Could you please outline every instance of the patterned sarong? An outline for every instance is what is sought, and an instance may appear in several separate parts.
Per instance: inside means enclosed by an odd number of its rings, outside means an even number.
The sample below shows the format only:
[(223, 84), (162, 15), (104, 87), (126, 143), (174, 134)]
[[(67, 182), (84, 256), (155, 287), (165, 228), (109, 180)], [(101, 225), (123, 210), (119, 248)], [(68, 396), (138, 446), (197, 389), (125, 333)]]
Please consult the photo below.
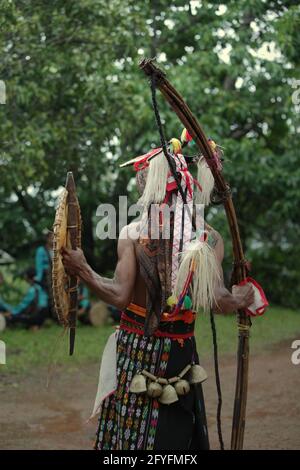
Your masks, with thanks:
[(129, 391), (130, 384), (134, 375), (144, 369), (157, 376), (168, 378), (175, 376), (187, 365), (198, 362), (194, 332), (195, 313), (186, 310), (173, 321), (168, 321), (166, 316), (162, 315), (162, 320), (154, 334), (150, 336), (144, 336), (144, 327), (145, 317), (141, 308), (132, 304), (122, 315), (117, 342), (117, 386), (115, 391), (103, 401), (100, 413), (95, 449), (102, 450), (138, 450), (142, 449), (151, 450), (168, 450), (209, 449), (204, 402), (201, 384), (192, 385), (189, 393), (184, 396), (180, 396), (178, 401), (170, 405), (161, 404), (157, 399), (150, 398), (147, 394), (136, 394)]

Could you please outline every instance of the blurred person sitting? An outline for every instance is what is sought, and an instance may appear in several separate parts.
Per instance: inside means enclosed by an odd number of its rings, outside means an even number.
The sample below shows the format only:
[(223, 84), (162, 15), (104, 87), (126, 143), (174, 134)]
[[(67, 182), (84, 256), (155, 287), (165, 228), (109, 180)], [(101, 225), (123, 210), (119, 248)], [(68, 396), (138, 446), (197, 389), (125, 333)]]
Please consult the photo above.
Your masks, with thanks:
[[(12, 306), (3, 300), (3, 299), (0, 295), (0, 313), (4, 313), (4, 314), (8, 313), (9, 314), (11, 312), (12, 308)], [(0, 286), (4, 284), (4, 278), (2, 273), (0, 273)]]
[(49, 277), (51, 277), (52, 259), (53, 253), (52, 249), (53, 239), (53, 232), (47, 232), (46, 237), (45, 244), (38, 247), (36, 251), (35, 258), (36, 281), (46, 290), (48, 291), (49, 286), (51, 282), (49, 284)]
[(51, 317), (56, 317), (53, 310), (52, 291), (52, 268), (53, 246), (53, 232), (47, 231), (45, 239), (45, 243), (37, 248), (35, 255), (35, 266), (36, 274), (35, 279), (38, 284), (45, 290), (48, 296), (48, 302), (49, 307), (48, 312)]
[(89, 314), (91, 306), (91, 303), (89, 297), (89, 291), (86, 286), (82, 283), (79, 284), (78, 295), (79, 295), (78, 300), (78, 318), (81, 323), (86, 324), (90, 324)]
[(11, 308), (10, 313), (8, 316), (8, 324), (22, 324), (27, 327), (33, 327), (38, 328), (43, 324), (48, 315), (48, 296), (45, 290), (36, 280), (36, 272), (35, 268), (31, 267), (25, 271), (24, 276), (25, 279), (30, 285), (29, 289), (20, 303), (16, 306)]

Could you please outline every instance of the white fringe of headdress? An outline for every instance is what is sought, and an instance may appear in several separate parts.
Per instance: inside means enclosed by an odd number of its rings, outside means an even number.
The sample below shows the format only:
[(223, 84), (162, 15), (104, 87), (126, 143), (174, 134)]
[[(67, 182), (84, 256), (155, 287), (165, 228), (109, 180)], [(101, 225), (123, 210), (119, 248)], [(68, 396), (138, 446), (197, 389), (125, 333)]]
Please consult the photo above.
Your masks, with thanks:
[(189, 272), (192, 260), (195, 262), (195, 269), (190, 289), (193, 308), (193, 310), (198, 311), (201, 307), (207, 312), (216, 303), (214, 294), (216, 285), (220, 279), (220, 273), (218, 267), (217, 260), (213, 249), (207, 243), (198, 240), (194, 240), (189, 243), (186, 250), (183, 254), (177, 277), (174, 294), (178, 297), (181, 293)]
[(197, 189), (196, 198), (196, 202), (199, 204), (203, 204), (206, 206), (210, 204), (211, 193), (212, 193), (214, 186), (214, 178), (210, 169), (204, 158), (201, 158), (197, 165), (197, 179), (203, 190), (201, 191)]
[(164, 200), (166, 193), (166, 188), (169, 169), (168, 161), (162, 152), (150, 160), (149, 169), (146, 183), (144, 191), (138, 203), (148, 208), (151, 203), (160, 203)]

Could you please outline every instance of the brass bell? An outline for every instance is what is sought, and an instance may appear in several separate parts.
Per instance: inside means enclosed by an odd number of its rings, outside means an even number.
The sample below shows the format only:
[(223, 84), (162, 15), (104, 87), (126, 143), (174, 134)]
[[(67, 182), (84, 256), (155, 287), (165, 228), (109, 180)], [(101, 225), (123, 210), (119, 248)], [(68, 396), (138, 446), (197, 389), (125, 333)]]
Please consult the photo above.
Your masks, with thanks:
[(206, 380), (208, 376), (204, 368), (201, 366), (197, 364), (195, 364), (191, 366), (189, 380), (190, 384), (192, 384), (201, 383)]
[(180, 395), (185, 395), (190, 391), (190, 387), (189, 382), (183, 379), (177, 381), (174, 386), (177, 394)]
[(161, 396), (159, 397), (159, 401), (160, 403), (168, 405), (178, 401), (178, 396), (175, 389), (172, 385), (168, 384), (163, 387), (163, 390)]
[(147, 391), (148, 396), (152, 398), (157, 398), (161, 396), (163, 389), (163, 388), (159, 383), (155, 381), (156, 382), (151, 382), (148, 384)]
[(133, 378), (130, 385), (129, 391), (133, 393), (143, 393), (147, 391), (146, 382), (146, 381), (145, 377), (141, 374), (136, 374)]

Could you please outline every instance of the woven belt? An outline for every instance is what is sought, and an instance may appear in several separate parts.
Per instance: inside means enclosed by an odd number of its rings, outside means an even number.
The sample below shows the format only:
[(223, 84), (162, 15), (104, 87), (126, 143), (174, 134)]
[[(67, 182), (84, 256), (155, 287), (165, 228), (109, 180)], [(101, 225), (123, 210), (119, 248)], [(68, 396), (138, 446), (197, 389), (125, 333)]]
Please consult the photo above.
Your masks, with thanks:
[[(167, 312), (163, 312), (161, 321), (163, 322), (167, 322), (182, 321), (185, 323), (192, 323), (195, 321), (196, 315), (192, 310), (182, 310), (184, 311), (178, 313), (175, 317), (170, 317), (170, 316)], [(145, 318), (146, 316), (146, 308), (145, 308), (133, 303), (130, 303), (127, 308), (126, 310), (128, 310), (141, 317)]]
[[(169, 320), (169, 317), (168, 313), (164, 313), (158, 328), (154, 333), (153, 336), (162, 337), (167, 337), (175, 339), (185, 339), (194, 336), (194, 331), (195, 313), (191, 311), (186, 310)], [(121, 317), (120, 328), (127, 331), (143, 335), (144, 333), (144, 328), (146, 309), (140, 306), (131, 303), (127, 308), (125, 312), (123, 312)]]

